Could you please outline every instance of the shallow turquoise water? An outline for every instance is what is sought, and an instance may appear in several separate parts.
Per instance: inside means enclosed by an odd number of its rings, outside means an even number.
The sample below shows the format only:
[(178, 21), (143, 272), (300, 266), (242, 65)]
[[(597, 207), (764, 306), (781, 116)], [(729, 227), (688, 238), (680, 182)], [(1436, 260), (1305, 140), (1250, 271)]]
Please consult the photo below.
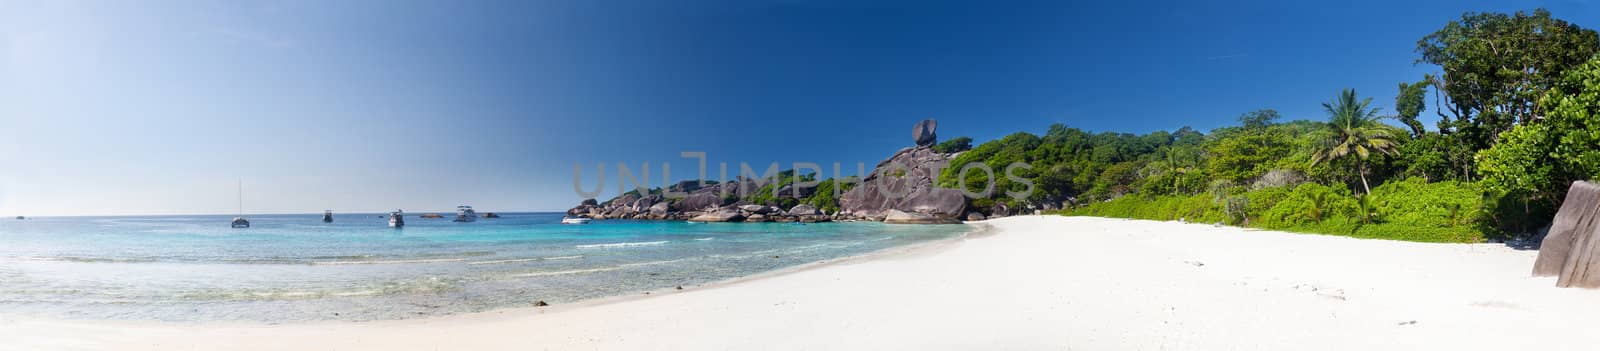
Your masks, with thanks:
[(464, 223), (408, 216), (405, 229), (388, 228), (379, 214), (339, 214), (333, 223), (321, 223), (321, 215), (251, 215), (252, 229), (229, 229), (229, 216), (79, 217), (0, 219), (0, 315), (33, 315), (64, 318), (196, 321), (230, 320), (267, 322), (394, 319), (529, 306), (539, 299), (553, 304), (717, 281), (913, 243), (952, 237), (970, 229), (964, 225), (907, 226), (876, 223), (777, 223), (699, 224), (653, 221), (598, 221), (588, 225), (559, 225), (560, 214), (530, 213)]

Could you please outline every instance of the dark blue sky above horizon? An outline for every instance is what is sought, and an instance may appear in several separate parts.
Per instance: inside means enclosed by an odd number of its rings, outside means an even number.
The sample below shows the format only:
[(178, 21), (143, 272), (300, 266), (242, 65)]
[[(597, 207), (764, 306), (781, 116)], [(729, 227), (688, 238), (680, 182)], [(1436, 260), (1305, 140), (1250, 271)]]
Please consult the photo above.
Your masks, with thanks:
[[(464, 202), (489, 210), (560, 210), (578, 201), (570, 183), (574, 161), (584, 164), (586, 187), (593, 187), (593, 165), (650, 162), (656, 178), (662, 161), (673, 163), (673, 179), (692, 177), (694, 165), (681, 151), (706, 151), (714, 178), (717, 162), (757, 164), (803, 162), (870, 166), (910, 142), (910, 126), (919, 119), (938, 118), (940, 137), (970, 136), (982, 142), (1020, 131), (1041, 133), (1054, 122), (1093, 131), (1148, 132), (1190, 126), (1204, 131), (1231, 124), (1242, 112), (1273, 108), (1289, 119), (1322, 119), (1319, 103), (1350, 87), (1391, 111), (1397, 82), (1417, 80), (1438, 68), (1413, 64), (1415, 41), (1468, 11), (1508, 12), (1543, 7), (1586, 28), (1600, 28), (1596, 5), (1573, 1), (1353, 1), (1334, 4), (1273, 1), (1173, 2), (542, 1), (466, 2), (313, 1), (190, 3), (0, 1), (0, 124), (0, 162), (17, 166), (0, 171), (0, 213), (37, 214), (232, 213), (234, 183), (243, 179), (247, 212), (314, 213), (327, 207), (345, 211), (447, 209)], [(610, 172), (605, 190), (616, 193), (615, 172)]]

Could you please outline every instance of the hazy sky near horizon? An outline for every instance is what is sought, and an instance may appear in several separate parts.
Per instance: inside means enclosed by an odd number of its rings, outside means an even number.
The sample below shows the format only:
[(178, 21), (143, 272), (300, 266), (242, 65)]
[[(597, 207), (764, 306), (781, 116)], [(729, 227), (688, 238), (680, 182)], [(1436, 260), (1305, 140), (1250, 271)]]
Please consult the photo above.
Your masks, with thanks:
[(1231, 124), (1241, 112), (1274, 108), (1290, 119), (1322, 119), (1320, 104), (1348, 86), (1391, 111), (1397, 82), (1417, 80), (1437, 67), (1413, 65), (1415, 41), (1467, 11), (1512, 11), (1543, 7), (1586, 28), (1600, 28), (1598, 5), (1574, 1), (1357, 1), (1300, 5), (1282, 1), (1169, 2), (721, 1), (222, 1), (0, 1), (0, 215), (182, 214), (235, 212), (235, 182), (243, 180), (245, 212), (272, 213), (447, 210), (464, 203), (489, 211), (562, 210), (581, 200), (572, 189), (572, 165), (583, 164), (585, 188), (593, 188), (595, 164), (608, 163), (607, 197), (617, 189), (615, 163), (650, 164), (658, 186), (661, 162), (671, 162), (676, 180), (694, 176), (695, 160), (679, 158), (680, 151), (706, 151), (714, 179), (717, 162), (756, 164), (806, 162), (868, 166), (910, 143), (910, 126), (919, 119), (938, 118), (941, 138), (966, 135), (982, 141), (1019, 131), (1041, 133), (1054, 122), (1095, 131), (1148, 132), (1190, 126), (1203, 130)]

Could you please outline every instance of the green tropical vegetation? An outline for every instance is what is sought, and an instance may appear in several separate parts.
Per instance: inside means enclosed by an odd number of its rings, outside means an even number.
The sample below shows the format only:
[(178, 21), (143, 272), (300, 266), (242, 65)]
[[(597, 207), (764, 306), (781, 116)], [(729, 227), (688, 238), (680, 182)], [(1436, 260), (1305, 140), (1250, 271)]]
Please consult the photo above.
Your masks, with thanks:
[(972, 148), (971, 143), (974, 139), (963, 136), (950, 139), (939, 143), (933, 146), (933, 151), (941, 153), (956, 153), (970, 150)]
[[(1032, 165), (1015, 173), (1026, 183), (998, 177), (997, 192), (970, 203), (972, 209), (991, 215), (1004, 209), (1040, 209), (1062, 214), (1221, 223), (1277, 230), (1431, 242), (1475, 242), (1521, 236), (1547, 224), (1572, 181), (1600, 177), (1600, 35), (1539, 10), (1513, 13), (1468, 13), (1418, 40), (1416, 63), (1436, 66), (1440, 72), (1401, 81), (1391, 115), (1352, 89), (1341, 90), (1323, 107), (1327, 115), (1283, 122), (1280, 113), (1266, 108), (1241, 115), (1238, 124), (1203, 133), (1189, 127), (1140, 135), (1109, 132), (1096, 133), (1054, 124), (1042, 135), (1017, 133), (974, 146), (957, 156), (940, 177), (940, 186), (981, 191), (983, 172), (969, 172), (964, 183), (958, 170), (970, 163), (982, 163), (997, 171), (1016, 161)], [(1437, 122), (1431, 129), (1421, 120), (1432, 91)], [(1029, 188), (1036, 187), (1030, 198), (1009, 198), (1004, 191)]]

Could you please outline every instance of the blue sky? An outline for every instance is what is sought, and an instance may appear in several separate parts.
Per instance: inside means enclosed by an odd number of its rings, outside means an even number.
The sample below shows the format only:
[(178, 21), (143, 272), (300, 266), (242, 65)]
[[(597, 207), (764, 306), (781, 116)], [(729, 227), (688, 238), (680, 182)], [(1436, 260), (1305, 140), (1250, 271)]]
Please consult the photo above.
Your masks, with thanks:
[[(815, 162), (871, 165), (910, 142), (909, 127), (922, 118), (937, 118), (943, 138), (965, 135), (983, 141), (1018, 131), (1041, 132), (1053, 122), (1096, 131), (1145, 132), (1191, 126), (1204, 130), (1229, 124), (1242, 112), (1273, 107), (1290, 119), (1323, 118), (1319, 104), (1348, 86), (1391, 110), (1397, 82), (1416, 80), (1436, 67), (1413, 65), (1415, 41), (1467, 11), (1511, 11), (1546, 6), (1558, 17), (1597, 29), (1600, 7), (1573, 1), (1354, 1), (1303, 5), (1280, 1), (1165, 2), (549, 1), (411, 3), (383, 1), (161, 2), (0, 1), (0, 165), (0, 214), (52, 215), (232, 213), (235, 182), (243, 179), (247, 213), (308, 213), (321, 211), (442, 210), (464, 203), (490, 211), (562, 210), (580, 200), (570, 185), (573, 163), (583, 163), (589, 188), (596, 163), (652, 163), (672, 162), (674, 179), (692, 176), (693, 160), (679, 158), (680, 151), (704, 151), (714, 164)], [(609, 194), (617, 190), (614, 171), (605, 184)]]

